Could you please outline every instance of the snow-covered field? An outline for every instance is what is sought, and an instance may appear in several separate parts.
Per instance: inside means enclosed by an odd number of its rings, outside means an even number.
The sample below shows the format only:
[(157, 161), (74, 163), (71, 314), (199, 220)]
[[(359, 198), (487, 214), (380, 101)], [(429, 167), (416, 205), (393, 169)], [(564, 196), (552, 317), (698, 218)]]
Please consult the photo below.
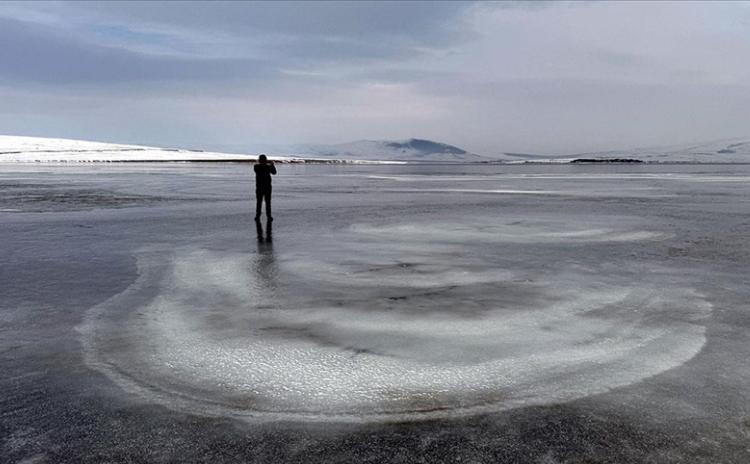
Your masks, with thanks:
[[(102, 162), (217, 162), (224, 161), (243, 162), (256, 160), (259, 153), (250, 154), (226, 153), (207, 151), (120, 144), (64, 139), (0, 135), (0, 163), (31, 163), (36, 162), (59, 163), (79, 162), (83, 163)], [(355, 164), (402, 164), (406, 161), (474, 161), (481, 158), (476, 155), (470, 154), (434, 153), (408, 147), (390, 147), (383, 143), (375, 142), (366, 142), (329, 147), (299, 147), (290, 154), (273, 152), (268, 152), (272, 159), (279, 162), (305, 163), (303, 162), (327, 163), (345, 162)], [(451, 150), (456, 147), (437, 145), (439, 149)]]
[[(623, 150), (554, 156), (544, 155), (505, 153), (490, 155), (479, 155), (448, 144), (419, 139), (392, 141), (373, 141), (369, 140), (333, 145), (302, 145), (272, 148), (268, 153), (275, 161), (301, 163), (396, 164), (417, 163), (452, 163), (567, 164), (573, 162), (639, 161), (649, 163), (696, 163), (701, 164), (750, 163), (750, 137), (690, 145)], [(57, 162), (147, 162), (254, 161), (259, 154), (243, 154), (118, 144), (62, 139), (0, 135), (0, 163)]]
[(248, 165), (175, 165), (151, 163), (116, 165), (6, 164), (0, 172), (0, 244), (2, 255), (0, 305), (0, 402), (1, 460), (10, 462), (195, 461), (227, 462), (442, 461), (445, 455), (458, 462), (550, 462), (552, 454), (570, 462), (696, 462), (746, 462), (749, 388), (750, 320), (746, 317), (750, 170), (747, 166), (486, 166), (440, 166), (282, 165), (274, 182), (274, 223), (252, 223), (252, 181)]
[[(147, 162), (160, 161), (164, 162), (187, 161), (247, 161), (257, 159), (257, 155), (218, 153), (215, 152), (116, 144), (76, 140), (47, 138), (0, 135), (0, 162)], [(293, 157), (280, 157), (285, 161), (297, 159)]]

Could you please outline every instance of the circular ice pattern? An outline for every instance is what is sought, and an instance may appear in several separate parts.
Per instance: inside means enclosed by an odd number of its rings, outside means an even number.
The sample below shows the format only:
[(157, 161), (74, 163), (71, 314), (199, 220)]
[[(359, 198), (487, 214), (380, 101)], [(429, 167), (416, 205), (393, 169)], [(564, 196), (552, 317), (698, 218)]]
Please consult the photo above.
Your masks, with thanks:
[[(669, 270), (655, 270), (647, 283), (633, 281), (626, 267), (602, 269), (557, 263), (553, 270), (520, 272), (487, 264), (480, 253), (457, 255), (447, 246), (461, 241), (445, 226), (411, 255), (404, 255), (404, 241), (392, 240), (399, 233), (407, 238), (419, 225), (388, 227), (358, 225), (345, 233), (354, 235), (338, 248), (307, 249), (276, 254), (270, 247), (251, 255), (195, 249), (181, 250), (171, 255), (144, 252), (138, 258), (140, 278), (126, 291), (91, 311), (82, 329), (88, 362), (125, 387), (171, 407), (203, 413), (260, 419), (327, 420), (397, 420), (452, 416), (571, 400), (632, 383), (683, 363), (699, 352), (705, 340), (701, 320), (712, 308), (697, 291), (669, 280)], [(511, 240), (603, 241), (604, 231), (570, 230), (562, 234), (539, 229), (533, 234), (506, 224), (488, 232), (485, 225), (469, 231), (471, 243), (503, 240), (503, 229)], [(618, 240), (654, 239), (655, 234), (643, 231), (616, 231), (610, 234)], [(379, 252), (356, 251), (362, 240), (376, 240)]]

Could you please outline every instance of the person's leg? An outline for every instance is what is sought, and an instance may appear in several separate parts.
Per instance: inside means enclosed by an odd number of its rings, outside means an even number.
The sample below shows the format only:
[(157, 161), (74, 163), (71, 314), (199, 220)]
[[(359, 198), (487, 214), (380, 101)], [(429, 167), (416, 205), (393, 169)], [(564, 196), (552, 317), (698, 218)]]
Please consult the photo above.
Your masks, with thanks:
[(256, 210), (255, 219), (258, 220), (260, 219), (262, 204), (263, 199), (263, 195), (261, 191), (257, 190), (256, 191)]
[(271, 190), (269, 189), (265, 194), (266, 211), (266, 215), (267, 219), (271, 220), (272, 218), (271, 199)]

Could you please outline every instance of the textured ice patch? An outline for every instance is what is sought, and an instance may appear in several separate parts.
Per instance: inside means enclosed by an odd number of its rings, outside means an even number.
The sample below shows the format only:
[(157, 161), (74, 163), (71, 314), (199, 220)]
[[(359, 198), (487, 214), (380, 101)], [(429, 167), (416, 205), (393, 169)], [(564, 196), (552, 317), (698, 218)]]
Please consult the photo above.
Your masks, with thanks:
[[(411, 288), (427, 288), (484, 283), (499, 282), (510, 278), (512, 274), (508, 270), (496, 269), (472, 270), (448, 267), (443, 263), (436, 263), (422, 262), (418, 263), (388, 262), (381, 259), (365, 263), (350, 260), (349, 265), (333, 262), (320, 262), (310, 256), (295, 260), (293, 269), (289, 270), (311, 281), (323, 281), (334, 285), (361, 286), (385, 286)], [(433, 247), (425, 247), (426, 250)]]
[(471, 258), (449, 260), (436, 249), (435, 256), (416, 265), (387, 264), (390, 254), (361, 254), (344, 263), (331, 253), (310, 254), (304, 263), (296, 258), (186, 250), (170, 256), (143, 253), (138, 259), (141, 276), (127, 291), (90, 311), (82, 330), (88, 363), (106, 373), (123, 387), (171, 407), (208, 414), (264, 419), (325, 420), (399, 420), (449, 416), (570, 400), (627, 385), (684, 363), (699, 351), (705, 340), (701, 319), (711, 312), (711, 305), (692, 289), (659, 281), (669, 273), (654, 275), (650, 284), (627, 285), (618, 275), (592, 280), (597, 271), (561, 267), (559, 275), (528, 283), (509, 270), (486, 270)]
[(351, 227), (354, 232), (382, 239), (395, 236), (404, 241), (420, 241), (450, 243), (476, 242), (549, 243), (580, 242), (619, 242), (663, 239), (670, 236), (662, 232), (643, 230), (627, 230), (611, 227), (615, 220), (610, 223), (577, 224), (553, 218), (542, 221), (538, 220), (513, 220), (505, 222), (493, 221), (479, 221), (468, 223), (420, 223), (384, 225), (358, 224)]
[(604, 174), (588, 172), (577, 174), (550, 174), (544, 173), (510, 174), (466, 175), (460, 176), (438, 175), (356, 175), (371, 179), (404, 182), (424, 182), (437, 183), (446, 182), (450, 183), (486, 181), (530, 180), (534, 179), (557, 180), (570, 180), (578, 182), (597, 182), (603, 180), (667, 180), (697, 182), (746, 182), (750, 180), (750, 176), (740, 175), (716, 175), (681, 173), (610, 173)]
[(493, 189), (463, 188), (443, 188), (441, 189), (402, 189), (394, 190), (395, 192), (404, 193), (461, 193), (484, 194), (497, 194), (520, 195), (555, 195), (568, 194), (569, 192), (554, 190), (541, 190), (519, 189)]

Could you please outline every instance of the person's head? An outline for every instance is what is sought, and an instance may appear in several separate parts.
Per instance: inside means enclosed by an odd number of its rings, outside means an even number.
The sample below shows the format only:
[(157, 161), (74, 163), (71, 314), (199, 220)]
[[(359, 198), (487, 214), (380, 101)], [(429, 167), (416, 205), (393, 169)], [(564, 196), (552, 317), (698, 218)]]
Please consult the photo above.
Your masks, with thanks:
[(267, 157), (265, 154), (261, 154), (258, 159), (258, 162), (262, 164), (265, 164), (267, 161)]

